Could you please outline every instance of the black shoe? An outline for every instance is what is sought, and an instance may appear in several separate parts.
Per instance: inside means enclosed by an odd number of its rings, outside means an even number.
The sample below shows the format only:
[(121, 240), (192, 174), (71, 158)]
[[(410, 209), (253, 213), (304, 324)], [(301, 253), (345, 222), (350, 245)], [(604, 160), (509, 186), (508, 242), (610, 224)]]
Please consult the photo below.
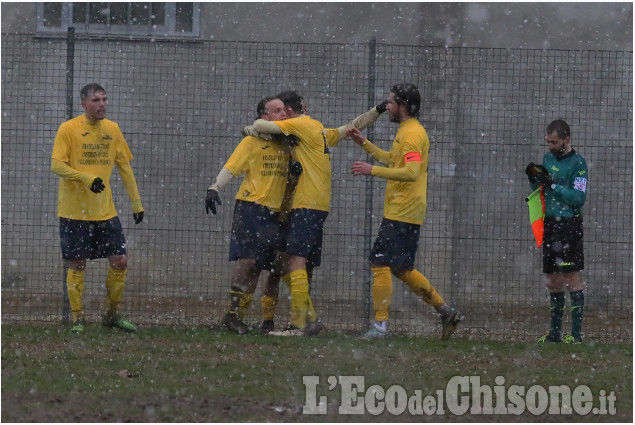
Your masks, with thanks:
[(448, 340), (455, 332), (457, 327), (461, 320), (461, 316), (458, 310), (452, 308), (448, 314), (441, 317), (442, 323), (442, 333), (441, 340)]
[(240, 318), (236, 314), (232, 313), (226, 313), (223, 319), (222, 325), (226, 327), (227, 329), (240, 335), (247, 334), (249, 330), (246, 324), (244, 324)]
[(264, 320), (261, 325), (261, 331), (263, 334), (267, 334), (272, 331), (274, 330), (274, 321), (272, 320)]
[(315, 321), (313, 322), (308, 322), (305, 327), (303, 331), (305, 336), (310, 337), (318, 335), (319, 333), (325, 329), (325, 326), (319, 321)]

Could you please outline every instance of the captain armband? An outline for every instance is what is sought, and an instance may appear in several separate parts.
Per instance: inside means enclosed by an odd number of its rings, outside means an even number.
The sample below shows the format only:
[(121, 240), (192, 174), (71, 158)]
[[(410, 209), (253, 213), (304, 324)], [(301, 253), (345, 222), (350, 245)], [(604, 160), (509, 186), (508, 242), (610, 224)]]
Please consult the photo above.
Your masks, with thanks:
[(412, 161), (421, 162), (421, 155), (417, 152), (410, 152), (406, 154), (405, 153), (404, 159), (405, 163), (411, 162)]

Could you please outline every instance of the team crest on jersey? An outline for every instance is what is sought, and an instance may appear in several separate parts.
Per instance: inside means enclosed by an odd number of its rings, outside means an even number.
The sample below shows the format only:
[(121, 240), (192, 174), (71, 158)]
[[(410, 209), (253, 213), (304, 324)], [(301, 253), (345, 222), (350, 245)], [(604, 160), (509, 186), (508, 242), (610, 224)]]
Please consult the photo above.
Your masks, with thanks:
[(574, 181), (574, 189), (579, 191), (586, 192), (587, 183), (587, 179), (582, 177), (576, 177)]

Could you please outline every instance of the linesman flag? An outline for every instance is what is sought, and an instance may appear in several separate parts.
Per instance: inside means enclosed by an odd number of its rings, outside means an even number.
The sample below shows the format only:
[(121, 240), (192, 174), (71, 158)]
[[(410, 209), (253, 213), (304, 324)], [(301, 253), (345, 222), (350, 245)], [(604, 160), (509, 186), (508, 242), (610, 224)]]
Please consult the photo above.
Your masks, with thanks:
[(525, 200), (527, 202), (529, 210), (529, 216), (533, 233), (538, 247), (542, 245), (543, 241), (544, 231), (545, 201), (544, 190), (541, 186), (528, 196)]

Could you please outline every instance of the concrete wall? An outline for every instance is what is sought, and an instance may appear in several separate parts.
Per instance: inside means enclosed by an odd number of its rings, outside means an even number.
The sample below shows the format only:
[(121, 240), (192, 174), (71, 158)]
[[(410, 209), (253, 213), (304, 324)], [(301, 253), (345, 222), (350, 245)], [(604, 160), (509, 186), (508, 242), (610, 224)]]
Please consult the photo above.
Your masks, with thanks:
[[(363, 3), (205, 3), (201, 5), (201, 39), (205, 40), (360, 43), (375, 37), (378, 42), (391, 44), (478, 47), (571, 49), (598, 50), (633, 50), (632, 3)], [(2, 2), (2, 33), (30, 33), (36, 30), (36, 3), (12, 3)]]

